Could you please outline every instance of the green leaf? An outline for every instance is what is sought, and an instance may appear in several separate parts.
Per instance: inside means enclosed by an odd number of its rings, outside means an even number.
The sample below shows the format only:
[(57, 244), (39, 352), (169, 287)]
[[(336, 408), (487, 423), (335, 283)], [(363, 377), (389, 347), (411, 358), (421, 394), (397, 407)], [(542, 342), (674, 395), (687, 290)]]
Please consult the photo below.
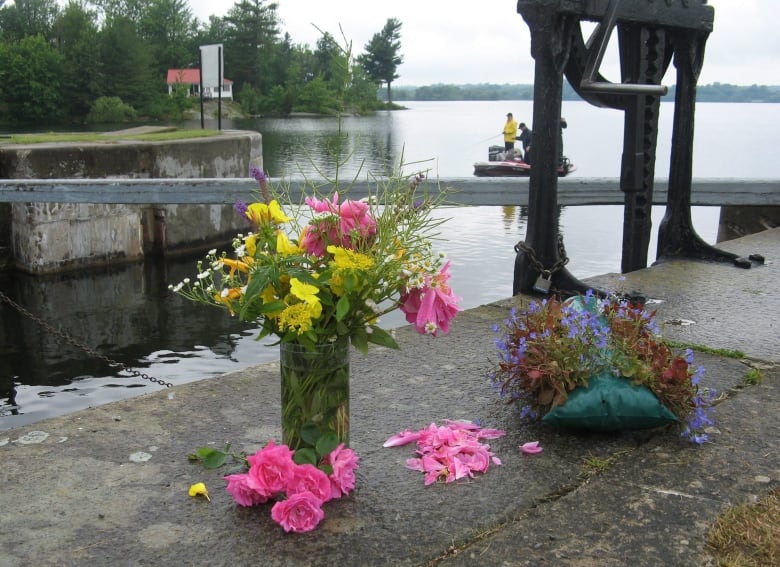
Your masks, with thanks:
[(311, 464), (317, 467), (317, 455), (314, 449), (308, 447), (302, 448), (296, 450), (293, 456), (293, 459), (296, 464)]
[(265, 303), (256, 310), (261, 314), (266, 313), (271, 313), (281, 311), (287, 306), (283, 301), (275, 301), (273, 302)]
[(197, 449), (196, 454), (206, 469), (213, 469), (218, 468), (225, 464), (226, 460), (230, 456), (229, 453), (211, 448), (205, 447)]
[(316, 449), (317, 453), (320, 457), (324, 457), (333, 451), (340, 443), (338, 436), (333, 432), (327, 432), (321, 435), (316, 444)]
[(350, 307), (348, 296), (344, 295), (338, 301), (336, 308), (336, 321), (342, 321), (344, 317), (348, 314)]
[(352, 346), (353, 344), (362, 354), (367, 354), (368, 350), (368, 335), (363, 327), (358, 327), (354, 332), (351, 337)]
[(373, 332), (367, 336), (367, 340), (372, 343), (389, 348), (396, 349), (400, 348), (398, 344), (392, 335), (380, 327), (371, 325)]
[(333, 468), (331, 465), (327, 464), (320, 464), (318, 468), (323, 471), (326, 475), (330, 476), (333, 472)]
[(312, 446), (316, 446), (321, 434), (319, 427), (314, 423), (310, 422), (305, 424), (301, 428), (301, 437), (305, 443)]

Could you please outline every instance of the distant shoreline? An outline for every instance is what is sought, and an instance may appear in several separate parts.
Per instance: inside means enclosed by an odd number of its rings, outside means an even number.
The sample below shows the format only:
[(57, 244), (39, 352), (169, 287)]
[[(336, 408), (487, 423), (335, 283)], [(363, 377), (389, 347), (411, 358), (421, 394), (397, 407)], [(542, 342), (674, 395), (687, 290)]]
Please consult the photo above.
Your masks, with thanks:
[[(443, 84), (403, 87), (393, 86), (393, 101), (490, 101), (513, 100), (533, 100), (533, 84), (483, 84)], [(735, 103), (780, 103), (780, 85), (761, 85), (741, 86), (722, 83), (714, 83), (697, 86), (697, 102)], [(574, 90), (568, 82), (564, 81), (562, 92), (562, 101), (583, 100)], [(662, 101), (674, 101), (676, 85), (668, 85), (668, 93), (662, 97)]]

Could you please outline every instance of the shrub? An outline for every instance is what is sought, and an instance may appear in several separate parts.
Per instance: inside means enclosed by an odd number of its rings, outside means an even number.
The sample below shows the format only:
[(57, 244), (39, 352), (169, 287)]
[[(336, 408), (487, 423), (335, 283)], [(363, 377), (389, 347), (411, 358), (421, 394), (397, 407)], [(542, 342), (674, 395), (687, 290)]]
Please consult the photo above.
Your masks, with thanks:
[(99, 97), (93, 104), (87, 116), (87, 122), (92, 124), (97, 123), (102, 123), (123, 122), (135, 120), (137, 116), (135, 109), (131, 106), (125, 103), (118, 97)]

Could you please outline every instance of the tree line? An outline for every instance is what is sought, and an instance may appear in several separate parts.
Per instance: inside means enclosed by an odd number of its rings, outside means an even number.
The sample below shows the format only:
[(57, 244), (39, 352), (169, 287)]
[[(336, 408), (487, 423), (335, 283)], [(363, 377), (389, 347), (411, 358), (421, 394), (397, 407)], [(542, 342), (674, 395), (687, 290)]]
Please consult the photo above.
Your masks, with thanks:
[[(408, 101), (430, 101), (533, 100), (533, 84), (468, 84), (464, 85), (446, 84), (437, 84), (428, 86), (412, 87), (397, 87), (395, 91), (395, 100)], [(780, 103), (780, 86), (753, 85), (749, 86), (741, 86), (718, 83), (697, 86), (697, 102), (751, 102)], [(582, 100), (568, 82), (564, 82), (562, 93), (563, 100)], [(675, 95), (675, 87), (673, 84), (661, 100), (673, 102)]]
[[(281, 28), (276, 3), (259, 0), (240, 0), (222, 17), (211, 16), (206, 23), (195, 18), (186, 0), (71, 0), (62, 8), (56, 0), (17, 0), (12, 4), (0, 0), (0, 123), (26, 123), (51, 124), (63, 122), (110, 121), (145, 118), (176, 119), (195, 103), (184, 85), (169, 96), (166, 81), (167, 69), (198, 68), (200, 45), (223, 44), (224, 75), (233, 81), (234, 96), (246, 114), (287, 114), (293, 112), (336, 113), (341, 111), (366, 112), (392, 104), (391, 83), (398, 78), (397, 68), (403, 61), (400, 38), (401, 22), (391, 17), (359, 54), (352, 54), (351, 45), (323, 32), (315, 47), (296, 43)], [(383, 100), (377, 95), (384, 84)]]

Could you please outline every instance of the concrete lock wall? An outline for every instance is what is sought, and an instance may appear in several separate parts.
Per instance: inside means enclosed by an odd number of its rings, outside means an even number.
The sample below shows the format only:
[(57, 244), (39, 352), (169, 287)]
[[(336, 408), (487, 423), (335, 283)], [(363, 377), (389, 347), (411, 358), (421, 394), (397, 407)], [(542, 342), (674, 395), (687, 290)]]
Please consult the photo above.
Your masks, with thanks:
[[(13, 203), (10, 209), (11, 263), (18, 269), (31, 274), (57, 273), (75, 269), (136, 261), (150, 254), (174, 255), (188, 253), (226, 240), (247, 227), (246, 220), (239, 217), (231, 205), (112, 205), (53, 203)], [(162, 142), (131, 142), (118, 140), (113, 143), (68, 143), (0, 146), (0, 178), (22, 179), (107, 178), (201, 178), (248, 177), (250, 165), (262, 166), (262, 142), (260, 133), (247, 131), (229, 131), (214, 137)]]

